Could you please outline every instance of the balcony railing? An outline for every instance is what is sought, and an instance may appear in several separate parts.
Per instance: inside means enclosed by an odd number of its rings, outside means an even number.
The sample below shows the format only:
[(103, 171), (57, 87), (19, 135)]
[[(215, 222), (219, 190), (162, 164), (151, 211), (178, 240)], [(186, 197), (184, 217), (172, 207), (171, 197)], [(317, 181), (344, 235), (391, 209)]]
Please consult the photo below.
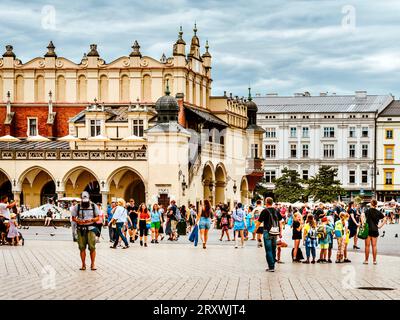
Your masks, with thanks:
[(262, 175), (264, 174), (264, 159), (256, 158), (250, 158), (246, 160), (246, 172), (247, 174)]
[(202, 148), (202, 152), (208, 153), (209, 155), (214, 156), (218, 156), (223, 157), (225, 154), (225, 146), (222, 144), (221, 144), (210, 142), (206, 141), (208, 142), (205, 142), (203, 147)]
[(0, 160), (107, 160), (147, 160), (147, 150), (114, 150), (110, 151), (104, 150), (98, 150), (94, 151), (86, 150), (1, 150), (0, 155)]

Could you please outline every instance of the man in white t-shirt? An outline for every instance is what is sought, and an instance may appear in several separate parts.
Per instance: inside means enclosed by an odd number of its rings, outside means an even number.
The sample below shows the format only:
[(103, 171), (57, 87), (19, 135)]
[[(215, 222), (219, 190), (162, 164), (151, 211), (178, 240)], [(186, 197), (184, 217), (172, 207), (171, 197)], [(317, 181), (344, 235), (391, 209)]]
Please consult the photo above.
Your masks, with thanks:
[(8, 202), (8, 196), (5, 195), (1, 197), (0, 208), (0, 231), (1, 237), (0, 244), (4, 244), (5, 240), (5, 237), (7, 233), (9, 225), (10, 213), (9, 209), (14, 207), (15, 205), (16, 207), (16, 202), (12, 202), (10, 205)]

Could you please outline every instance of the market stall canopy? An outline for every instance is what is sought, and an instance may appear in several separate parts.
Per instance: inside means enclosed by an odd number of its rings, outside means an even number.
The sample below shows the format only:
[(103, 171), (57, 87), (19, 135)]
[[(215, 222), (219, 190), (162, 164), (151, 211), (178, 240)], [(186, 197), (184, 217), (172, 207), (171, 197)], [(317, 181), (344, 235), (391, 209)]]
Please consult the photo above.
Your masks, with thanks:
[(70, 217), (70, 212), (67, 210), (52, 204), (46, 204), (41, 206), (21, 213), (21, 218), (45, 218), (47, 214), (47, 213), (50, 209), (55, 215), (55, 219), (66, 219)]
[(77, 142), (82, 140), (80, 139), (79, 138), (72, 135), (68, 135), (63, 137), (62, 137), (58, 139), (59, 141), (72, 142)]
[(93, 141), (102, 142), (110, 141), (111, 140), (107, 137), (102, 135), (96, 135), (98, 136), (88, 138), (89, 141)]
[(17, 138), (10, 135), (6, 135), (1, 137), (0, 138), (0, 142), (18, 142), (21, 141)]
[(47, 142), (51, 141), (51, 140), (45, 137), (38, 135), (34, 136), (29, 136), (26, 140), (26, 141), (35, 142)]
[(77, 202), (81, 201), (81, 199), (77, 197), (64, 197), (57, 200), (60, 201), (79, 201)]

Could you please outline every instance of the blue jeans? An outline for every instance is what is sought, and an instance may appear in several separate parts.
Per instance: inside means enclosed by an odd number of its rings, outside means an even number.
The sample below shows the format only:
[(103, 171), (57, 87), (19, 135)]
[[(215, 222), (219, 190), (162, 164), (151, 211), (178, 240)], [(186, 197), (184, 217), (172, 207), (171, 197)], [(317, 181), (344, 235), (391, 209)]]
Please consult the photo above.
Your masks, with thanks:
[(117, 247), (119, 240), (120, 236), (123, 241), (126, 247), (127, 245), (128, 247), (128, 243), (126, 238), (123, 234), (122, 232), (122, 228), (124, 225), (124, 223), (122, 222), (118, 223), (116, 223), (116, 231), (115, 238), (114, 247)]
[(270, 236), (268, 231), (264, 231), (263, 236), (265, 252), (266, 252), (266, 258), (268, 265), (269, 270), (274, 270), (275, 266), (276, 259), (276, 248), (277, 238), (275, 237)]
[(115, 240), (115, 230), (117, 229), (112, 228), (111, 224), (109, 222), (108, 226), (109, 236), (110, 241), (114, 242)]
[(316, 248), (314, 247), (310, 247), (306, 246), (306, 252), (307, 260), (308, 258), (309, 260), (311, 253), (314, 260), (316, 256)]

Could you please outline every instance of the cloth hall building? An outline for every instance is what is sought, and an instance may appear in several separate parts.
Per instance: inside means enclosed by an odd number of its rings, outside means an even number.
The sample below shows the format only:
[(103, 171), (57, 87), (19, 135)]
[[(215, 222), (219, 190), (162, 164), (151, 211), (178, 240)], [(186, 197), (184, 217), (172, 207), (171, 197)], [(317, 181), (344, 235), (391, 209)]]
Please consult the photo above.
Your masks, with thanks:
[(187, 46), (181, 29), (177, 40), (172, 47), (172, 56), (156, 59), (142, 55), (139, 43), (135, 41), (128, 55), (107, 63), (100, 56), (101, 49), (93, 44), (78, 64), (60, 56), (51, 41), (44, 55), (24, 63), (18, 59), (12, 46), (8, 44), (0, 62), (0, 171), (0, 192), (32, 207), (45, 203), (49, 197), (78, 197), (83, 190), (89, 191), (93, 200), (106, 205), (113, 197), (133, 198), (138, 202), (167, 204), (173, 197), (179, 204), (195, 203), (208, 198), (215, 204), (221, 202), (233, 205), (234, 201), (248, 202), (256, 183), (263, 176), (263, 161), (260, 153), (264, 131), (256, 123), (257, 106), (252, 100), (250, 92), (247, 99), (231, 96), (212, 96), (212, 59), (207, 42), (202, 53), (196, 26), (191, 41)]

